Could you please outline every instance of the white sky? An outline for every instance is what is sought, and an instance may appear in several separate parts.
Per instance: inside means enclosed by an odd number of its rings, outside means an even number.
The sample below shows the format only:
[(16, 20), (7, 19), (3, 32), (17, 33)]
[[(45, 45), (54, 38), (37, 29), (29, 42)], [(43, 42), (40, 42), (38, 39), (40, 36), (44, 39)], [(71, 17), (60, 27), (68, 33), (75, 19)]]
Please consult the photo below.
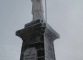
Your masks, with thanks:
[[(54, 29), (55, 30), (60, 34), (60, 39), (58, 39), (54, 41), (55, 51), (56, 59), (59, 60), (83, 60), (83, 0), (47, 0), (48, 16), (48, 22)], [(0, 0), (0, 60), (19, 60), (20, 58), (20, 53), (21, 49), (22, 41), (19, 37), (15, 36), (15, 31), (19, 30), (20, 29), (24, 28), (24, 24), (29, 23), (32, 19), (31, 11), (32, 7), (31, 5), (32, 5), (31, 1), (29, 0)]]

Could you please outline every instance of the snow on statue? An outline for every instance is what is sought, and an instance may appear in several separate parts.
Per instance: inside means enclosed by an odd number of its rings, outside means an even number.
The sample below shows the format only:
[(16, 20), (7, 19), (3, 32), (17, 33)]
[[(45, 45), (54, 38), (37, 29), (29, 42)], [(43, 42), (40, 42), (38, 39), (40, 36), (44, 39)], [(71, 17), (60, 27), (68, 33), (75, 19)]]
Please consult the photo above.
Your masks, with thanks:
[(33, 20), (37, 20), (40, 19), (44, 20), (43, 11), (43, 7), (42, 0), (31, 0), (32, 2), (32, 8)]

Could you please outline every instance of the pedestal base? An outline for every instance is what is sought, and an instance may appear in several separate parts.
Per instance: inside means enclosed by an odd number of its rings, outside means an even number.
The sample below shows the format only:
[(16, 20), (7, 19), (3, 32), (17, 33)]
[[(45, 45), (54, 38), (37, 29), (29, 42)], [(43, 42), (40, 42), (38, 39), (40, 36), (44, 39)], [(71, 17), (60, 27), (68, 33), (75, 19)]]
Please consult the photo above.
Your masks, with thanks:
[(22, 47), (20, 60), (55, 60), (54, 48), (53, 41), (58, 38), (60, 37), (58, 33), (51, 28), (53, 27), (48, 26), (50, 25), (45, 22), (46, 21), (40, 20), (36, 20), (31, 22), (27, 24), (26, 23), (24, 29), (18, 30), (16, 33), (16, 35), (20, 37), (21, 39), (22, 37), (23, 42)]

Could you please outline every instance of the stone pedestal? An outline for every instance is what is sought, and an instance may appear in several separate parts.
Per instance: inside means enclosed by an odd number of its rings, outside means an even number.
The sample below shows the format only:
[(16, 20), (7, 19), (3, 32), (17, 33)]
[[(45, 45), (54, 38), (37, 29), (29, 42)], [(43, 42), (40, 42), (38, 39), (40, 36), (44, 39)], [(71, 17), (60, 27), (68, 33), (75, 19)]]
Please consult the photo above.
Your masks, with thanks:
[(23, 42), (21, 51), (21, 55), (20, 60), (57, 60), (55, 59), (54, 48), (53, 41), (58, 38), (60, 37), (58, 33), (52, 29), (52, 27), (44, 21), (42, 20), (36, 20), (31, 22), (27, 24), (26, 23), (24, 29), (18, 30), (16, 33), (16, 35), (20, 37), (21, 39), (22, 37)]

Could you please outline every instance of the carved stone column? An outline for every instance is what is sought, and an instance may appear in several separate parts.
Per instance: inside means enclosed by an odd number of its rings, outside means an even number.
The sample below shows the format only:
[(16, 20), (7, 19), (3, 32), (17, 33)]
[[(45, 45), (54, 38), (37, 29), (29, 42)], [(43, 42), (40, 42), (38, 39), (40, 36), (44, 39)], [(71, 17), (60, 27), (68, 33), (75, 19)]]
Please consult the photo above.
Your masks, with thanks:
[(55, 57), (54, 48), (53, 41), (58, 38), (60, 37), (58, 33), (52, 29), (53, 28), (49, 25), (43, 20), (36, 20), (31, 22), (27, 24), (26, 23), (24, 29), (18, 30), (16, 33), (16, 35), (20, 37), (21, 39), (22, 37), (23, 42), (21, 52), (20, 60), (56, 60)]

